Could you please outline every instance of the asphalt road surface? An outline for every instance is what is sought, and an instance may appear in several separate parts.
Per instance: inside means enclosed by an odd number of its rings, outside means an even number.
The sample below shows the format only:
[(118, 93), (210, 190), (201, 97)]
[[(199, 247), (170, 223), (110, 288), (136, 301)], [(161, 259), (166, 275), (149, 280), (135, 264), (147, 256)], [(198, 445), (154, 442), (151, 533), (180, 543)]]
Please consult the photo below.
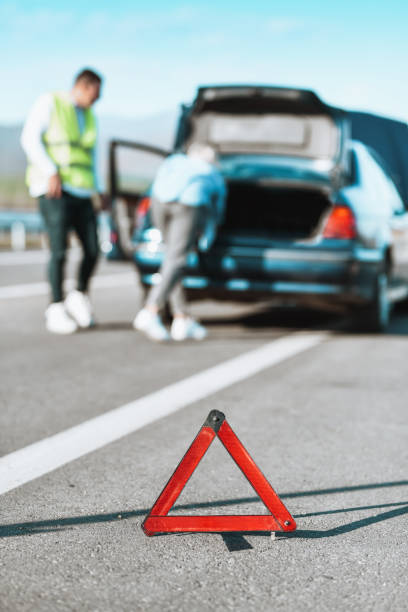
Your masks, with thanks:
[[(355, 334), (347, 321), (323, 313), (258, 305), (201, 303), (192, 307), (209, 328), (209, 338), (201, 343), (153, 344), (130, 327), (141, 298), (131, 265), (101, 262), (91, 292), (98, 322), (96, 328), (63, 338), (45, 333), (42, 319), (47, 300), (43, 253), (0, 254), (1, 396), (0, 431), (0, 612), (33, 611), (83, 611), (338, 610), (407, 611), (408, 591), (408, 538), (407, 311), (397, 310), (387, 335)], [(220, 410), (297, 521), (297, 531), (291, 534), (250, 533), (172, 534), (147, 537), (141, 529), (141, 523), (212, 409)], [(170, 514), (264, 514), (268, 512), (218, 440), (214, 441)], [(70, 270), (74, 269), (76, 256), (73, 252)]]

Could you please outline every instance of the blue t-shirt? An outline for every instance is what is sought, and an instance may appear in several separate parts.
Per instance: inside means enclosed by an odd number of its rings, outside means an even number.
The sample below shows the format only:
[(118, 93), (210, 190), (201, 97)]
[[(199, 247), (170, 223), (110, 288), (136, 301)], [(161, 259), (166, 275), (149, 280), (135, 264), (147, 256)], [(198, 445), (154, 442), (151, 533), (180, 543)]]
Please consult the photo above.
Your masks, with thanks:
[(152, 196), (163, 202), (170, 202), (177, 201), (188, 206), (208, 206), (212, 211), (218, 222), (223, 218), (226, 191), (224, 179), (218, 170), (212, 165), (203, 160), (181, 153), (177, 153), (170, 156), (163, 162), (158, 171), (152, 186)]

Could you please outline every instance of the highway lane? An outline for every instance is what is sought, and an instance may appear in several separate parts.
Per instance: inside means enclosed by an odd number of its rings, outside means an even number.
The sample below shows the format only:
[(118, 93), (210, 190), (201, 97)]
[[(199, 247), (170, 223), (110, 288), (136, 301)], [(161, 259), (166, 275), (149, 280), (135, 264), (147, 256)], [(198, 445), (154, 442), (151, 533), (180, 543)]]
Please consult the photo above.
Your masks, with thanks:
[[(253, 349), (291, 330), (291, 317), (287, 317), (287, 330), (281, 328), (278, 316), (272, 322), (268, 313), (262, 315), (263, 309), (239, 305), (216, 306), (210, 303), (193, 306), (195, 311), (211, 322), (211, 337), (198, 350), (194, 343), (163, 347), (151, 343), (132, 329), (131, 323), (140, 304), (141, 295), (129, 264), (111, 264), (101, 261), (98, 277), (126, 277), (125, 283), (110, 289), (93, 289), (92, 293), (98, 325), (95, 329), (84, 331), (69, 337), (52, 336), (44, 330), (43, 313), (47, 303), (47, 295), (29, 295), (24, 298), (2, 300), (0, 287), (0, 308), (3, 344), (2, 369), (4, 406), (0, 414), (0, 425), (9, 434), (0, 440), (0, 452), (4, 454), (121, 405), (240, 353)], [(20, 275), (26, 288), (33, 273), (37, 280), (40, 273), (44, 274), (44, 264), (36, 263), (21, 265)], [(68, 276), (73, 276), (77, 258), (72, 257), (68, 267)], [(313, 328), (313, 314), (305, 313), (306, 319)]]
[[(0, 288), (9, 287), (20, 285), (26, 285), (46, 282), (46, 267), (48, 259), (48, 254), (46, 251), (39, 250), (35, 251), (11, 252), (0, 252)], [(134, 272), (131, 266), (127, 264), (118, 263), (109, 265), (103, 257), (101, 256), (96, 269), (98, 276), (120, 276), (124, 274), (131, 274)], [(80, 250), (77, 248), (73, 248), (68, 251), (66, 270), (66, 275), (68, 279), (75, 278), (76, 270), (80, 257)], [(2, 299), (2, 293), (0, 289), (0, 299)], [(39, 293), (34, 289), (32, 293)], [(41, 293), (45, 294), (47, 292), (43, 291)], [(27, 288), (26, 293), (30, 292)]]
[[(49, 336), (41, 325), (46, 296), (1, 300), (2, 373), (1, 454), (5, 455), (148, 394), (238, 356), (302, 331), (327, 334), (324, 342), (223, 389), (106, 446), (1, 496), (0, 557), (0, 610), (249, 610), (270, 609), (403, 610), (406, 603), (408, 487), (406, 471), (408, 432), (406, 418), (406, 315), (398, 313), (387, 336), (358, 335), (336, 329), (337, 320), (317, 313), (228, 304), (205, 303), (193, 307), (209, 324), (210, 339), (200, 345), (188, 343), (165, 347), (151, 344), (130, 328), (140, 297), (135, 284), (92, 291), (99, 327), (68, 338)], [(212, 407), (222, 411), (298, 521), (298, 534), (272, 541), (268, 535), (172, 535), (148, 538), (140, 531), (140, 523)], [(254, 513), (263, 511), (254, 493), (219, 444), (215, 441), (178, 502), (179, 512), (187, 512)], [(29, 283), (33, 268), (39, 276), (42, 263), (21, 266), (19, 280)], [(129, 268), (103, 263), (99, 274), (123, 274)]]
[(2, 381), (3, 406), (0, 416), (0, 427), (9, 434), (1, 437), (0, 446), (2, 455), (135, 399), (194, 373), (262, 345), (265, 341), (281, 335), (281, 329), (272, 329), (263, 334), (262, 329), (252, 332), (227, 323), (224, 328), (218, 319), (212, 330), (209, 340), (198, 349), (194, 343), (172, 346), (159, 346), (151, 343), (132, 329), (131, 322), (137, 309), (137, 296), (134, 286), (94, 291), (94, 300), (99, 323), (95, 329), (67, 337), (54, 336), (46, 333), (43, 323), (44, 297), (0, 301), (3, 346), (2, 357)]

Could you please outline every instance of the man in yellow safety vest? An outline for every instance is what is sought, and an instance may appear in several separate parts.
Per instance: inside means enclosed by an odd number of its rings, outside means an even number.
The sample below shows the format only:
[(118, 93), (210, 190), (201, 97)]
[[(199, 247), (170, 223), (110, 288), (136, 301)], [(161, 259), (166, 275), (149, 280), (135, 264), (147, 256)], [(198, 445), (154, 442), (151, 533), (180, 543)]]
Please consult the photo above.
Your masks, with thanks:
[[(91, 108), (100, 96), (102, 78), (91, 69), (84, 69), (76, 76), (71, 92), (46, 93), (36, 101), (28, 116), (23, 129), (21, 142), (28, 159), (27, 181), (31, 195), (39, 199), (39, 205), (49, 240), (51, 254), (48, 269), (52, 300), (45, 313), (46, 327), (50, 332), (64, 334), (74, 333), (79, 327), (90, 327), (94, 321), (91, 306), (87, 293), (89, 281), (98, 257), (96, 217), (91, 199), (92, 195), (100, 190), (96, 161), (97, 129), (95, 117)], [(71, 229), (75, 230), (83, 248), (83, 257), (79, 269), (77, 289), (70, 292), (64, 301), (63, 287), (64, 269), (68, 234)]]

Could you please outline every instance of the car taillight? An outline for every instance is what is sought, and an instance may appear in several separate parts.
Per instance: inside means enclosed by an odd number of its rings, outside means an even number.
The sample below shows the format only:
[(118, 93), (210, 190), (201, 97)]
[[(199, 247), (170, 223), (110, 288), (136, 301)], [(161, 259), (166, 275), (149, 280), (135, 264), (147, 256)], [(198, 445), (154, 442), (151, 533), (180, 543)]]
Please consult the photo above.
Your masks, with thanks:
[(356, 237), (356, 226), (354, 214), (348, 206), (344, 205), (335, 205), (330, 213), (323, 230), (323, 238), (340, 239), (352, 239)]
[(136, 215), (139, 220), (144, 219), (150, 207), (150, 199), (147, 195), (145, 197), (141, 199), (137, 207)]
[(117, 232), (113, 231), (111, 231), (110, 236), (110, 240), (112, 244), (116, 244), (118, 241), (118, 236)]

